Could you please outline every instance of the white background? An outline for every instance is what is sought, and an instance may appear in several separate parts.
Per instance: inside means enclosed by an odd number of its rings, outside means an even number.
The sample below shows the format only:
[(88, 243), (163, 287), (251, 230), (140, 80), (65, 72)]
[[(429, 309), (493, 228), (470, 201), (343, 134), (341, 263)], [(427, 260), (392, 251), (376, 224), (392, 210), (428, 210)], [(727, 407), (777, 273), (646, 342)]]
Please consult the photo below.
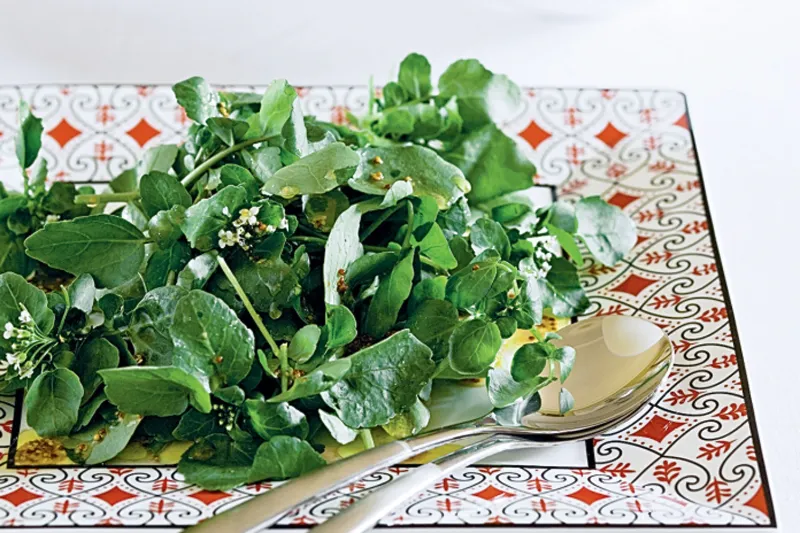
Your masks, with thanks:
[(279, 76), (297, 84), (362, 84), (372, 73), (380, 83), (394, 75), (397, 63), (411, 50), (425, 53), (439, 72), (456, 58), (475, 57), (523, 85), (681, 89), (686, 93), (714, 223), (737, 320), (780, 530), (800, 532), (800, 415), (798, 390), (800, 313), (799, 235), (800, 185), (800, 10), (794, 0), (776, 1), (541, 0), (263, 1), (138, 0), (72, 1), (0, 0), (0, 83), (63, 82), (170, 82), (197, 74), (213, 82), (264, 84)]

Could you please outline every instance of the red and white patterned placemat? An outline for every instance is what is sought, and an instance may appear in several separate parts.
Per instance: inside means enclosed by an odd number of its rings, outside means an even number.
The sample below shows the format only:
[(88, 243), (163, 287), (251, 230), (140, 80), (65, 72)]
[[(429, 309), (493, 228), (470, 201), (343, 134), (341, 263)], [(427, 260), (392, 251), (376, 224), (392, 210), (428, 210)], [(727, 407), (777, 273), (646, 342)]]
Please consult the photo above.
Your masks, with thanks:
[[(739, 345), (711, 226), (684, 97), (672, 91), (535, 89), (528, 91), (525, 110), (505, 128), (518, 137), (539, 170), (537, 182), (556, 185), (561, 198), (599, 194), (632, 216), (638, 227), (639, 241), (626, 261), (612, 268), (589, 262), (582, 276), (592, 302), (587, 315), (633, 314), (655, 322), (670, 334), (677, 358), (670, 377), (644, 415), (594, 442), (595, 469), (579, 469), (482, 466), (468, 469), (429, 488), (382, 523), (387, 526), (528, 525), (662, 525), (775, 526), (775, 522)], [(154, 144), (179, 141), (189, 123), (167, 86), (48, 86), (0, 87), (0, 175), (4, 184), (15, 186), (18, 174), (13, 146), (18, 100), (27, 99), (45, 123), (44, 153), (52, 180), (101, 183), (134, 164), (143, 151)], [(0, 473), (0, 525), (20, 527), (125, 525), (147, 527), (187, 526), (270, 488), (270, 483), (259, 483), (227, 492), (209, 492), (183, 482), (172, 467), (1, 468)], [(282, 519), (281, 527), (309, 527), (408, 469), (395, 466), (364, 479)], [(363, 87), (298, 87), (306, 112), (326, 120), (343, 121), (347, 110), (361, 111), (367, 94)], [(15, 431), (15, 397), (0, 397), (0, 451), (4, 464)]]

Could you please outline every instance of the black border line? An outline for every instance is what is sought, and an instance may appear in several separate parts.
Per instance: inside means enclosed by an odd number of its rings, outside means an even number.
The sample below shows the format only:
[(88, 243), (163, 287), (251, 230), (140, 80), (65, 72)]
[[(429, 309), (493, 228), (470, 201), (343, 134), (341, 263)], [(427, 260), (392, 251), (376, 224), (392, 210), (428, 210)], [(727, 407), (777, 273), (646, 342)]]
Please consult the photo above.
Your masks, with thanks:
[[(660, 524), (579, 524), (439, 524), (412, 526), (394, 526), (376, 525), (381, 529), (392, 527), (404, 530), (454, 529), (529, 528), (577, 529), (592, 528), (597, 529), (626, 528), (641, 529), (678, 528), (682, 530), (718, 528), (742, 529), (747, 528), (777, 528), (777, 522), (772, 494), (767, 475), (766, 464), (755, 418), (755, 412), (744, 362), (744, 357), (735, 320), (732, 302), (725, 276), (702, 171), (686, 93), (680, 90), (660, 88), (612, 88), (525, 86), (524, 89), (543, 90), (549, 89), (562, 90), (606, 90), (642, 92), (651, 91), (673, 92), (680, 95), (683, 100), (688, 131), (695, 155), (695, 161), (702, 199), (722, 292), (728, 315), (742, 388), (742, 394), (748, 413), (748, 424), (750, 428), (769, 520), (768, 524), (732, 524), (724, 525), (702, 524), (676, 525)], [(7, 89), (37, 88), (51, 86), (67, 87), (84, 86), (107, 87), (137, 86), (158, 87), (168, 86), (167, 83), (72, 83), (46, 83), (0, 84), (0, 88)], [(22, 391), (17, 391), (11, 441), (9, 446), (8, 465), (12, 467), (12, 450), (16, 451), (20, 420), (16, 409), (21, 409)], [(178, 528), (182, 529), (189, 526), (174, 525), (162, 526), (149, 525), (141, 526), (111, 525), (107, 526), (92, 526), (112, 529), (123, 528), (140, 530)], [(72, 529), (82, 527), (78, 525), (62, 526), (45, 526), (23, 525), (14, 527), (20, 529)], [(338, 89), (358, 87), (358, 85), (335, 84), (331, 85), (312, 85), (298, 85), (307, 88), (327, 88)], [(586, 440), (587, 452), (592, 451), (588, 458), (593, 470), (596, 466), (593, 441)], [(290, 530), (309, 529), (304, 526), (290, 525), (272, 525), (272, 529)], [(253, 85), (249, 84), (215, 84), (217, 86)], [(64, 465), (54, 465), (46, 468), (71, 468)], [(556, 187), (552, 185), (543, 185), (551, 188), (555, 196)], [(565, 467), (557, 467), (553, 469), (565, 469)]]

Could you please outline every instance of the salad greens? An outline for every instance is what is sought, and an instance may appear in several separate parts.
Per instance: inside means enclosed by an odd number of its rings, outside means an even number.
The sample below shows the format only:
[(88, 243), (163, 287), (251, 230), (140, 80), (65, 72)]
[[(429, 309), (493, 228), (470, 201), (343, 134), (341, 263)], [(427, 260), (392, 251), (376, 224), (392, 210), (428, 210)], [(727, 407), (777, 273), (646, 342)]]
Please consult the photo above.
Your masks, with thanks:
[[(636, 241), (634, 225), (620, 210), (597, 197), (536, 207), (519, 195), (533, 186), (534, 166), (498, 125), (517, 114), (523, 95), (514, 83), (473, 60), (459, 60), (446, 69), (435, 87), (427, 58), (413, 53), (401, 62), (397, 80), (370, 94), (366, 113), (342, 126), (303, 115), (295, 90), (283, 79), (271, 83), (263, 95), (217, 91), (197, 76), (174, 85), (176, 99), (193, 121), (184, 144), (151, 148), (136, 168), (122, 172), (104, 193), (66, 183), (46, 184), (47, 164), (38, 156), (43, 125), (23, 102), (16, 147), (24, 179), (21, 194), (0, 190), (0, 381), (3, 392), (26, 389), (27, 422), (40, 436), (58, 439), (77, 464), (96, 464), (112, 459), (133, 439), (156, 452), (173, 439), (193, 441), (177, 467), (187, 480), (211, 489), (224, 489), (256, 480), (291, 478), (325, 463), (315, 436), (324, 431), (343, 444), (358, 438), (371, 447), (375, 430), (400, 438), (421, 431), (428, 424), (431, 383), (437, 379), (484, 379), (493, 405), (504, 407), (570, 375), (576, 351), (550, 343), (559, 336), (536, 331), (544, 316), (573, 317), (589, 306), (578, 275), (585, 250), (607, 266), (622, 259)], [(539, 342), (522, 346), (508, 365), (495, 361), (504, 340), (520, 329), (533, 331)], [(563, 387), (559, 398), (563, 413), (572, 408), (573, 398)]]

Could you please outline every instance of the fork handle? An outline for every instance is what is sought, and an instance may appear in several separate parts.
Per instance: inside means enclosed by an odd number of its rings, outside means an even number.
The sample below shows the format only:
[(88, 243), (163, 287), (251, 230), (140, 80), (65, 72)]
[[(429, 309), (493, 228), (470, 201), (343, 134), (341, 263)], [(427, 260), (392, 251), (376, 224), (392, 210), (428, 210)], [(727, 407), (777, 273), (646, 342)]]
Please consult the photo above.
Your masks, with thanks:
[(221, 531), (228, 533), (252, 533), (273, 524), (286, 513), (308, 501), (322, 496), (373, 472), (397, 463), (447, 442), (486, 432), (481, 426), (470, 426), (452, 429), (445, 429), (405, 440), (392, 442), (357, 454), (318, 469), (272, 489), (238, 506), (203, 521), (185, 530), (184, 533), (217, 533)]
[(402, 504), (415, 496), (438, 480), (489, 456), (508, 450), (535, 446), (534, 443), (517, 439), (491, 438), (448, 455), (442, 459), (419, 467), (389, 483), (377, 489), (328, 520), (312, 529), (312, 533), (363, 533), (371, 530), (376, 523)]

